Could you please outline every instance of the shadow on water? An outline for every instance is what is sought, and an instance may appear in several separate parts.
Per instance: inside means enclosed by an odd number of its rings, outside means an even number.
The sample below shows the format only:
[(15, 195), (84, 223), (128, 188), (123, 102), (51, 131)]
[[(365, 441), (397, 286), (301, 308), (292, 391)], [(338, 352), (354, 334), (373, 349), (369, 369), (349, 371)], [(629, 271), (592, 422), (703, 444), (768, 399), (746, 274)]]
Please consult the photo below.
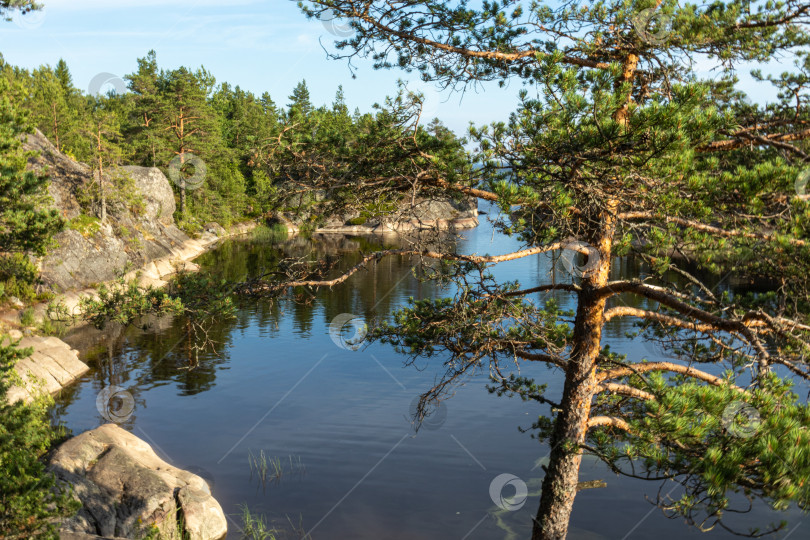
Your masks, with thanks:
[[(66, 338), (92, 367), (91, 372), (60, 395), (52, 415), (77, 433), (110, 421), (97, 404), (104, 389), (115, 385), (132, 396), (131, 410), (117, 402), (112, 408), (126, 413), (116, 421), (151, 444), (159, 455), (176, 466), (203, 472), (227, 515), (232, 538), (239, 538), (239, 506), (245, 504), (283, 530), (293, 523), (316, 539), (348, 538), (429, 539), (527, 538), (539, 497), (542, 464), (549, 450), (517, 429), (529, 427), (539, 412), (530, 404), (498, 397), (485, 392), (486, 372), (467, 381), (428, 426), (415, 433), (410, 419), (414, 398), (433, 384), (441, 369), (441, 359), (404, 368), (404, 358), (382, 344), (344, 347), (330, 335), (330, 323), (343, 313), (369, 321), (389, 316), (410, 297), (429, 298), (453, 293), (416, 278), (409, 258), (389, 257), (341, 285), (316, 292), (307, 302), (241, 302), (236, 318), (218, 323), (211, 337), (220, 344), (217, 353), (202, 353), (194, 370), (189, 368), (192, 351), (182, 318), (145, 319), (136, 327), (78, 330)], [(583, 490), (578, 496), (572, 520), (570, 539), (657, 538), (661, 540), (706, 537), (675, 520), (667, 520), (643, 499), (656, 492), (660, 484), (616, 477), (594, 460), (584, 460), (581, 480), (607, 480), (607, 488)], [(342, 269), (355, 265), (362, 253), (399, 245), (392, 239), (333, 236), (297, 238), (274, 244), (246, 239), (228, 240), (195, 262), (228, 280), (240, 280), (274, 270), (283, 257), (339, 258)], [(494, 271), (499, 280), (520, 280), (523, 284), (571, 279), (551, 257), (539, 256), (506, 263)], [(631, 357), (664, 358), (669, 352), (627, 336), (636, 328), (616, 318), (606, 330), (606, 343)], [(495, 234), (484, 220), (481, 226), (458, 239), (458, 250), (467, 253), (506, 253), (518, 247), (514, 240)], [(284, 459), (293, 455), (306, 474), (290, 474), (257, 490), (255, 456)], [(507, 472), (526, 483), (527, 497), (519, 508), (500, 509), (491, 493), (494, 480)], [(549, 383), (549, 392), (560, 392), (561, 373), (541, 366), (525, 365), (520, 373)], [(737, 521), (741, 527), (763, 525), (786, 517), (760, 506)], [(635, 260), (616, 260), (613, 280), (647, 271)], [(718, 290), (736, 290), (740, 285), (718, 275), (710, 285)], [(556, 298), (565, 310), (574, 306), (569, 295)], [(712, 531), (710, 538), (732, 537), (723, 531)]]

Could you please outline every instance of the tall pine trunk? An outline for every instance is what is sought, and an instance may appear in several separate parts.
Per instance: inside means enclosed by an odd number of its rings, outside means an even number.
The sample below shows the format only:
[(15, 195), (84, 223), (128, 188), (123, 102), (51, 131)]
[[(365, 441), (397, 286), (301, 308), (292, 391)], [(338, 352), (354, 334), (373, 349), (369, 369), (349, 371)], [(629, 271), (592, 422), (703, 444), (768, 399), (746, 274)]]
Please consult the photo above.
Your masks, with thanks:
[(597, 232), (596, 240), (592, 245), (598, 252), (600, 261), (586, 274), (582, 279), (573, 331), (573, 349), (567, 367), (560, 412), (558, 413), (550, 442), (552, 449), (542, 488), (540, 504), (533, 526), (532, 540), (564, 540), (567, 534), (569, 522), (577, 489), (582, 454), (580, 448), (586, 438), (592, 401), (596, 391), (596, 366), (601, 347), (601, 336), (606, 299), (595, 294), (595, 290), (608, 282), (615, 222), (614, 214), (617, 204), (610, 204), (602, 217), (602, 230)]
[(59, 125), (57, 112), (55, 103), (52, 103), (52, 118), (53, 128), (52, 126), (54, 136), (55, 146), (58, 151), (63, 151), (60, 144), (59, 131)]
[(180, 163), (181, 163), (179, 175), (178, 175), (180, 182), (179, 181), (180, 201), (180, 213), (184, 218), (186, 214), (186, 183), (184, 175), (183, 166), (185, 162), (184, 159), (184, 153), (181, 147), (180, 158)]
[(97, 143), (98, 180), (100, 197), (101, 213), (100, 219), (102, 223), (106, 223), (106, 196), (103, 175), (103, 153), (104, 149), (102, 143), (101, 124), (98, 124), (96, 133)]

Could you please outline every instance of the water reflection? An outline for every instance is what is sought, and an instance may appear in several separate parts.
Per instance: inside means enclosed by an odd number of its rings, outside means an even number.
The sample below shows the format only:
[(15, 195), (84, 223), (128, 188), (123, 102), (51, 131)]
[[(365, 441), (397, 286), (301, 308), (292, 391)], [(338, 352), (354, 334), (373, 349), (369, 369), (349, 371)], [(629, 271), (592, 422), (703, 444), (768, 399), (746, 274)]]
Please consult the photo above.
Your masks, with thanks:
[[(183, 318), (150, 318), (131, 328), (108, 327), (104, 332), (85, 329), (66, 338), (94, 369), (60, 396), (52, 413), (77, 433), (106, 422), (95, 405), (100, 390), (113, 385), (126, 389), (134, 398), (134, 411), (122, 425), (151, 444), (162, 457), (177, 466), (202, 471), (215, 482), (214, 494), (234, 521), (229, 525), (235, 539), (240, 504), (245, 504), (280, 528), (312, 531), (312, 538), (526, 538), (537, 506), (543, 459), (550, 450), (517, 429), (529, 427), (539, 412), (532, 404), (493, 396), (485, 391), (486, 376), (471, 379), (415, 433), (411, 418), (414, 399), (434, 383), (442, 360), (403, 369), (403, 358), (385, 346), (342, 347), (333, 340), (329, 326), (343, 313), (368, 321), (386, 317), (412, 297), (427, 298), (453, 294), (415, 276), (411, 258), (389, 257), (337, 287), (315, 292), (306, 303), (242, 301), (235, 318), (218, 323), (211, 336), (219, 343), (216, 354), (203, 351), (196, 363)], [(704, 536), (676, 521), (667, 520), (644, 501), (645, 494), (654, 495), (660, 484), (615, 477), (596, 460), (584, 460), (581, 480), (607, 480), (608, 488), (582, 490), (576, 501), (570, 535), (572, 539), (658, 538), (662, 540)], [(352, 267), (365, 252), (398, 246), (390, 239), (331, 236), (311, 239), (296, 238), (279, 244), (241, 240), (228, 241), (196, 260), (207, 270), (236, 281), (273, 270), (284, 257), (341, 257), (341, 268)], [(494, 274), (500, 281), (518, 280), (525, 285), (572, 279), (550, 256), (539, 256), (499, 265)], [(295, 456), (306, 468), (306, 475), (288, 476), (296, 481), (270, 483), (260, 490), (249, 459), (263, 454), (269, 458)], [(627, 319), (616, 318), (606, 327), (605, 342), (634, 358), (662, 359), (669, 352), (647, 347), (627, 334), (636, 330)], [(514, 241), (497, 235), (485, 223), (457, 240), (460, 253), (501, 254), (518, 248)], [(526, 485), (526, 501), (517, 511), (502, 511), (490, 497), (491, 482), (501, 474), (517, 475)], [(540, 365), (526, 365), (520, 373), (548, 383), (550, 392), (559, 392), (562, 380), (558, 372)], [(611, 279), (647, 274), (642, 262), (623, 258), (614, 263)], [(738, 522), (758, 526), (786, 517), (760, 506)], [(739, 291), (742, 285), (717, 275), (710, 284), (716, 292)], [(653, 303), (628, 297), (615, 300), (634, 307), (654, 308)], [(554, 293), (563, 310), (574, 307), (570, 295)], [(731, 537), (720, 530), (709, 537)], [(535, 295), (533, 301), (545, 301), (549, 296)]]

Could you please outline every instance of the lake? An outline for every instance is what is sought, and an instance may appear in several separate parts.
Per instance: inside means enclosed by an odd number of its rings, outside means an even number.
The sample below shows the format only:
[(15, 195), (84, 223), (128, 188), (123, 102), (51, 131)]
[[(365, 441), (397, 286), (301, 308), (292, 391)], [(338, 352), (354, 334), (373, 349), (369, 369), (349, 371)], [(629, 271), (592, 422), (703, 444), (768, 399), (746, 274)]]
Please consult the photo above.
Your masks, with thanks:
[[(152, 320), (126, 330), (111, 328), (102, 333), (83, 330), (64, 338), (81, 350), (92, 371), (60, 395), (52, 416), (77, 433), (106, 423), (95, 406), (101, 388), (113, 384), (127, 389), (135, 398), (134, 412), (120, 425), (149, 443), (165, 461), (206, 477), (229, 519), (229, 538), (240, 538), (240, 506), (245, 504), (281, 531), (278, 538), (298, 538), (308, 532), (313, 539), (454, 539), (528, 538), (549, 448), (518, 429), (531, 427), (539, 405), (488, 393), (486, 370), (471, 378), (416, 433), (411, 419), (412, 401), (443, 373), (440, 358), (405, 366), (405, 358), (382, 343), (352, 347), (330, 331), (330, 323), (343, 313), (367, 320), (387, 317), (409, 299), (452, 294), (415, 278), (407, 258), (387, 258), (374, 268), (299, 303), (244, 302), (236, 319), (217, 325), (211, 337), (219, 343), (218, 354), (200, 354), (195, 369), (188, 368), (195, 356), (180, 320)], [(607, 487), (580, 491), (575, 502), (569, 539), (676, 539), (708, 536), (664, 515), (644, 498), (674, 489), (670, 485), (618, 477), (590, 457), (584, 460), (580, 480), (605, 480)], [(240, 239), (230, 239), (196, 260), (203, 268), (235, 280), (273, 269), (282, 257), (337, 255), (346, 269), (359, 259), (361, 250), (381, 249), (380, 239), (333, 236), (273, 243)], [(549, 281), (552, 271), (558, 280), (571, 279), (546, 255), (500, 264), (495, 273), (500, 280), (518, 280), (526, 286)], [(520, 248), (515, 240), (496, 233), (483, 215), (480, 227), (462, 233), (458, 248), (463, 253), (500, 254)], [(626, 321), (614, 320), (603, 339), (615, 350), (655, 360), (664, 352), (625, 334), (634, 328)], [(527, 485), (528, 499), (515, 511), (500, 510), (489, 493), (494, 479), (511, 473)], [(777, 513), (761, 505), (731, 521), (739, 530), (789, 519), (788, 532), (802, 521), (798, 512)], [(549, 384), (549, 396), (560, 395), (562, 372), (524, 363), (520, 372)], [(281, 474), (261, 480), (249, 462), (261, 459), (262, 451), (269, 463), (278, 457)], [(615, 278), (639, 272), (638, 265), (626, 259), (614, 265)], [(708, 538), (734, 538), (722, 529), (709, 532)], [(713, 287), (731, 287), (727, 279), (714, 278)], [(559, 294), (563, 308), (571, 308), (571, 297)], [(806, 536), (800, 524), (793, 538)], [(515, 490), (507, 486), (503, 494), (509, 497)]]

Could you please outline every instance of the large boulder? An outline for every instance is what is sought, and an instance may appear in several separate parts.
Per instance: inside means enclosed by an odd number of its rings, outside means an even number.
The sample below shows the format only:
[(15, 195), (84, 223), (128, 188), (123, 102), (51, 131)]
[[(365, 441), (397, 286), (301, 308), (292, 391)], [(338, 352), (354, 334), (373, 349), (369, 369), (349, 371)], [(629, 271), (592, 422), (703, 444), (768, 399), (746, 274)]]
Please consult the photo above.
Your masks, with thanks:
[(206, 482), (199, 476), (172, 466), (159, 458), (148, 444), (115, 424), (107, 424), (68, 440), (59, 447), (51, 459), (49, 468), (61, 480), (73, 485), (75, 495), (83, 505), (77, 515), (62, 523), (63, 534), (76, 533), (129, 538), (141, 538), (154, 529), (160, 530), (161, 538), (173, 539), (188, 538), (192, 540), (219, 540), (227, 535), (226, 518), (218, 502), (214, 499)]
[[(125, 271), (139, 268), (156, 259), (182, 259), (182, 253), (195, 243), (174, 224), (175, 200), (171, 184), (158, 168), (129, 166), (111, 170), (107, 180), (109, 200), (106, 223), (100, 223), (92, 217), (99, 215), (99, 207), (83, 208), (80, 203), (81, 195), (94, 181), (92, 170), (87, 165), (75, 161), (55, 148), (41, 132), (37, 131), (27, 137), (24, 147), (36, 153), (29, 160), (29, 167), (33, 170), (47, 173), (50, 177), (49, 190), (53, 205), (70, 224), (68, 228), (54, 237), (58, 246), (39, 261), (43, 282), (57, 292), (82, 289), (115, 279)], [(115, 179), (124, 175), (130, 179), (128, 191), (115, 198)], [(115, 199), (139, 198), (143, 203), (143, 211), (137, 211), (131, 204), (115, 203)]]
[(174, 194), (170, 184), (164, 174), (156, 167), (125, 166), (119, 169), (124, 172), (133, 180), (145, 203), (145, 219), (161, 223), (165, 225), (174, 225), (173, 216), (176, 209)]

